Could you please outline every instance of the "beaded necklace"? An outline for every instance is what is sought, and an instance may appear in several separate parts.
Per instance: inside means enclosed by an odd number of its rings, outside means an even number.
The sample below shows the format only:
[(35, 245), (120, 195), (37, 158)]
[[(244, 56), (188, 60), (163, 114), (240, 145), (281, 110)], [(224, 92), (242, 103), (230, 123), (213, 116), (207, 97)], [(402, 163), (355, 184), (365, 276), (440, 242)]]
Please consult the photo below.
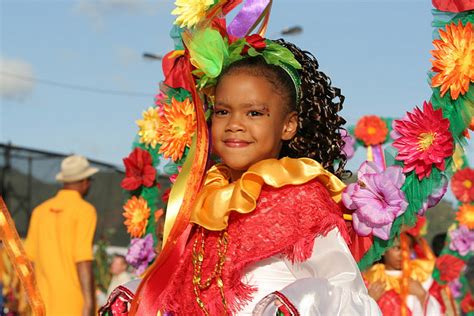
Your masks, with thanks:
[[(224, 284), (221, 277), (223, 268), (225, 262), (228, 244), (228, 235), (227, 231), (222, 231), (219, 236), (217, 243), (217, 249), (218, 259), (214, 268), (214, 270), (208, 278), (202, 284), (202, 265), (204, 260), (205, 250), (205, 231), (203, 227), (199, 227), (200, 233), (198, 233), (193, 245), (193, 287), (197, 303), (205, 315), (209, 315), (209, 312), (201, 298), (201, 291), (209, 288), (213, 282), (215, 280), (220, 292), (224, 309), (227, 314), (227, 305), (224, 293)], [(198, 242), (200, 246), (198, 250)], [(197, 241), (200, 239), (200, 243)]]

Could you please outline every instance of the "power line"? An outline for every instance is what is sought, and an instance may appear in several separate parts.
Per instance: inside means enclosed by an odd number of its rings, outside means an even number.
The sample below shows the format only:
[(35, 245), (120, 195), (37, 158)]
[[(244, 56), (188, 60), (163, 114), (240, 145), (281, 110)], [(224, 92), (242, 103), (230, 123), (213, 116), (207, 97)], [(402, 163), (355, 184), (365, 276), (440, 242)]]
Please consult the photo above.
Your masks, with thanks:
[(45, 79), (37, 78), (26, 76), (0, 71), (0, 75), (11, 77), (22, 80), (26, 81), (35, 82), (42, 84), (60, 87), (75, 90), (91, 92), (96, 93), (116, 95), (122, 95), (140, 97), (153, 97), (153, 94), (139, 92), (125, 91), (116, 90), (108, 89), (103, 89), (71, 84), (54, 81)]

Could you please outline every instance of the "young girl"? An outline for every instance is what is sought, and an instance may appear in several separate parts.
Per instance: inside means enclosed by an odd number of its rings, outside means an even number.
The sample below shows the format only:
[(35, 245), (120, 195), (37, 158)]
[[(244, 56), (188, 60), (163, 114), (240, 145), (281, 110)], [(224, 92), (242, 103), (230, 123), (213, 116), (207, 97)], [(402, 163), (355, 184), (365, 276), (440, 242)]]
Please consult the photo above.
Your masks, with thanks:
[[(402, 315), (402, 290), (403, 262), (402, 249), (400, 245), (400, 240), (396, 240), (393, 246), (386, 251), (381, 262), (372, 266), (364, 275), (369, 284), (369, 293), (378, 303), (382, 311), (383, 315)], [(444, 314), (439, 301), (430, 292), (433, 282), (432, 273), (434, 265), (434, 259), (430, 249), (426, 248), (427, 258), (408, 259), (409, 277), (407, 280), (407, 291), (405, 299), (405, 303), (407, 311), (406, 315), (440, 315)], [(405, 234), (413, 247), (415, 239)]]
[[(268, 41), (257, 49), (246, 38), (243, 45), (259, 53), (251, 57), (242, 49), (240, 56), (225, 68), (217, 79), (213, 109), (211, 134), (213, 151), (222, 162), (210, 169), (191, 216), (193, 229), (183, 254), (169, 281), (159, 295), (155, 294), (152, 285), (140, 287), (132, 308), (137, 315), (156, 315), (158, 310), (174, 315), (275, 315), (276, 311), (289, 315), (379, 315), (379, 310), (376, 303), (369, 297), (359, 271), (346, 243), (348, 236), (343, 216), (338, 204), (344, 184), (338, 179), (344, 175), (345, 156), (342, 152), (343, 143), (340, 132), (345, 121), (338, 114), (342, 107), (343, 97), (338, 89), (331, 86), (329, 78), (318, 70), (318, 63), (313, 56), (284, 41)], [(282, 56), (276, 61), (270, 54)]]

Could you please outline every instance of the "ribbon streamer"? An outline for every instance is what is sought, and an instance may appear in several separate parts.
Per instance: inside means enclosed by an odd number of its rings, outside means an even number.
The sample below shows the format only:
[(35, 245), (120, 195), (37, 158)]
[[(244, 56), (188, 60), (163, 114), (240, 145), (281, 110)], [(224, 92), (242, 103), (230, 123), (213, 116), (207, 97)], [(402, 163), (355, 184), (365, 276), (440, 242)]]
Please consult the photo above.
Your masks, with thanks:
[(383, 149), (381, 144), (376, 145), (372, 146), (373, 160), (376, 165), (381, 169), (379, 170), (385, 170), (386, 168), (384, 154)]
[[(228, 28), (228, 33), (234, 36), (241, 38), (249, 34), (262, 18), (264, 13), (270, 12), (267, 10), (271, 4), (271, 0), (247, 0), (239, 13), (235, 17), (229, 25)], [(269, 17), (269, 14), (265, 15)]]
[(27, 257), (13, 221), (2, 197), (0, 195), (0, 236), (6, 251), (25, 291), (29, 304), (34, 315), (41, 316), (45, 315), (45, 309), (44, 304), (39, 292), (31, 263)]
[[(208, 128), (201, 99), (194, 87), (191, 91), (195, 107), (197, 123), (197, 130), (183, 169), (178, 176), (177, 180), (173, 187), (174, 192), (171, 192), (169, 202), (170, 214), (166, 216), (165, 225), (167, 229), (163, 248), (159, 256), (146, 272), (138, 288), (130, 310), (129, 315), (156, 315), (159, 311), (158, 298), (167, 285), (176, 268), (184, 250), (191, 228), (189, 221), (190, 215), (197, 195), (202, 185), (206, 170), (209, 148)], [(191, 72), (189, 72), (189, 80), (195, 85)]]

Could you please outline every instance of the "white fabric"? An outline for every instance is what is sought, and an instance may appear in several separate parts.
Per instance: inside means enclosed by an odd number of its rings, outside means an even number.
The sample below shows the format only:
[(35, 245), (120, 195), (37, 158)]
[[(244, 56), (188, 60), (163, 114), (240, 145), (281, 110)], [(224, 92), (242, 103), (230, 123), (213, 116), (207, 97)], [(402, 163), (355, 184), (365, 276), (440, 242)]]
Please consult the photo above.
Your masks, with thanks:
[(375, 301), (369, 296), (356, 263), (351, 254), (344, 240), (337, 229), (334, 229), (324, 237), (319, 237), (315, 239), (312, 256), (306, 262), (293, 264), (279, 257), (273, 257), (259, 262), (248, 270), (244, 277), (244, 282), (254, 285), (258, 288), (251, 302), (237, 315), (275, 315), (276, 307), (270, 293), (279, 291), (289, 298), (298, 309), (301, 315), (382, 315)]
[(107, 293), (107, 297), (109, 297), (112, 292), (115, 288), (128, 282), (131, 281), (132, 277), (131, 276), (128, 272), (125, 271), (121, 273), (113, 276), (109, 285)]
[[(426, 304), (426, 314), (423, 313), (423, 307), (419, 300), (418, 300), (416, 296), (412, 295), (408, 295), (406, 301), (407, 307), (412, 313), (412, 315), (416, 315), (435, 316), (442, 315), (441, 310), (441, 306), (439, 302), (433, 297), (429, 295)], [(422, 287), (428, 292), (433, 282), (432, 276), (425, 281), (421, 283)], [(402, 277), (402, 271), (398, 270), (387, 270), (384, 272), (388, 275), (396, 277)]]

